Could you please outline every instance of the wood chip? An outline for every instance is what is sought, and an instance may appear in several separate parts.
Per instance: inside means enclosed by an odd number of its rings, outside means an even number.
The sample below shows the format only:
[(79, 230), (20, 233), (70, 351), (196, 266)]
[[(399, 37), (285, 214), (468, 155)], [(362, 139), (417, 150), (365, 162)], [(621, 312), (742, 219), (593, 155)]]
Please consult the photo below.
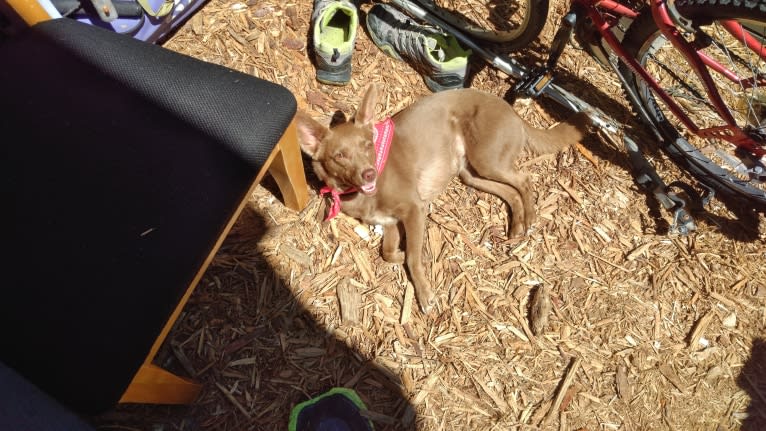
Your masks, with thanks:
[(535, 335), (541, 335), (545, 330), (548, 323), (548, 319), (552, 309), (552, 305), (550, 297), (550, 286), (543, 284), (534, 289), (530, 303), (530, 328)]
[(574, 379), (576, 374), (580, 367), (582, 361), (582, 357), (575, 357), (572, 361), (570, 366), (563, 380), (559, 386), (555, 397), (542, 423), (543, 427), (546, 427), (554, 417), (558, 416), (563, 401), (571, 384)]
[(589, 161), (595, 166), (593, 167), (599, 167), (599, 165), (598, 161), (591, 151), (586, 148), (586, 147), (579, 143), (575, 143), (575, 148)]
[(580, 205), (584, 204), (583, 200), (579, 197), (578, 193), (569, 185), (565, 184), (561, 178), (557, 179), (558, 184), (566, 191), (568, 195)]
[(352, 324), (359, 323), (359, 312), (361, 305), (361, 294), (356, 287), (352, 284), (348, 278), (345, 278), (337, 284), (337, 296), (339, 301), (339, 305), (341, 313), (342, 322), (346, 324)]
[(412, 404), (416, 406), (422, 403), (426, 398), (439, 378), (438, 374), (434, 373), (429, 376), (421, 386), (421, 389), (418, 393), (412, 400)]
[(628, 402), (632, 399), (632, 387), (628, 380), (628, 373), (627, 368), (624, 364), (620, 364), (617, 368), (615, 376), (615, 382), (617, 390), (618, 396), (625, 401)]
[(251, 419), (251, 413), (245, 409), (242, 405), (221, 383), (215, 382), (216, 387), (222, 392), (226, 399), (230, 401), (246, 418)]
[(304, 41), (295, 38), (289, 37), (284, 39), (283, 38), (282, 44), (285, 48), (293, 50), (302, 50), (304, 47)]
[(701, 317), (696, 323), (688, 339), (688, 347), (691, 349), (697, 349), (703, 347), (707, 347), (700, 344), (700, 342), (704, 333), (707, 329), (712, 320), (716, 316), (714, 312), (710, 311)]
[(197, 372), (186, 354), (181, 346), (177, 343), (171, 341), (171, 348), (174, 355), (189, 376), (196, 376)]
[(652, 242), (648, 242), (637, 247), (629, 252), (626, 256), (626, 260), (632, 261), (643, 255), (655, 244)]
[(297, 8), (293, 5), (287, 5), (285, 8), (285, 14), (288, 18), (288, 26), (293, 30), (299, 30), (300, 26), (300, 21), (298, 15)]
[(682, 382), (675, 371), (672, 367), (666, 363), (661, 363), (658, 367), (661, 374), (671, 382), (680, 392), (685, 393), (685, 388)]
[(592, 227), (594, 228), (593, 229), (598, 235), (600, 237), (607, 243), (612, 242), (612, 238), (608, 235), (606, 231), (603, 227), (596, 225)]
[(365, 283), (371, 283), (375, 279), (374, 272), (370, 263), (369, 256), (367, 252), (363, 250), (358, 250), (360, 251), (350, 253), (356, 265), (357, 269), (360, 273)]
[(483, 380), (480, 376), (473, 376), (473, 379), (477, 384), (493, 401), (497, 406), (503, 413), (507, 413), (510, 409), (508, 405), (502, 397), (489, 387)]
[(404, 325), (410, 321), (411, 314), (413, 301), (415, 301), (414, 296), (414, 286), (408, 281), (405, 291), (402, 307), (400, 319), (400, 324)]
[(282, 244), (280, 247), (278, 252), (280, 253), (304, 267), (309, 267), (311, 264), (311, 260), (309, 256), (304, 252), (288, 244)]

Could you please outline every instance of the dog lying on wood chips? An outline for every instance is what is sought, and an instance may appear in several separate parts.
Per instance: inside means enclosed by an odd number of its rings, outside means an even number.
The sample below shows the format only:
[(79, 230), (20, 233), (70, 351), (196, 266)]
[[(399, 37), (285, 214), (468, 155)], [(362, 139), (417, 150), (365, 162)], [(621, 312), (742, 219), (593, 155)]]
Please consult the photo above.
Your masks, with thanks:
[[(301, 149), (311, 157), (314, 171), (325, 184), (320, 192), (333, 198), (327, 218), (333, 217), (340, 211), (367, 224), (383, 226), (382, 255), (387, 262), (406, 263), (421, 310), (426, 314), (435, 303), (435, 297), (421, 260), (428, 204), (442, 192), (453, 178), (458, 175), (465, 184), (503, 199), (510, 207), (510, 237), (522, 236), (536, 219), (529, 177), (515, 168), (515, 161), (524, 148), (538, 154), (558, 152), (580, 141), (592, 122), (586, 113), (579, 113), (550, 129), (538, 129), (525, 122), (504, 99), (473, 89), (448, 90), (425, 97), (391, 117), (379, 122), (374, 121), (378, 90), (372, 84), (366, 91), (353, 119), (330, 128), (323, 126), (301, 111), (295, 117)], [(405, 251), (401, 249), (402, 237), (405, 242)]]

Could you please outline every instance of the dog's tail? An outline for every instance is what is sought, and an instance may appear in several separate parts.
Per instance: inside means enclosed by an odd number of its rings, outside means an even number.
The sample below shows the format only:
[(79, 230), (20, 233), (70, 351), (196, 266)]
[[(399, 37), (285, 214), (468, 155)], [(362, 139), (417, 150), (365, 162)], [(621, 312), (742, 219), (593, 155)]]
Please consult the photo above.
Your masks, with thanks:
[(578, 112), (566, 120), (549, 129), (538, 129), (531, 126), (527, 125), (526, 129), (528, 137), (526, 144), (527, 149), (537, 154), (543, 154), (554, 153), (563, 150), (572, 145), (581, 141), (584, 137), (593, 123), (589, 115), (585, 112)]

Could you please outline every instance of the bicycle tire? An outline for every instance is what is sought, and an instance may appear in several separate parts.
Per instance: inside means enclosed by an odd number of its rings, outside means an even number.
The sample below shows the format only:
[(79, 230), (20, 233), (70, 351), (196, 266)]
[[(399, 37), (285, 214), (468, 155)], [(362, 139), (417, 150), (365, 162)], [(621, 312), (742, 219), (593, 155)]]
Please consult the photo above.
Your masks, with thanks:
[[(622, 62), (620, 66), (629, 87), (638, 94), (640, 106), (634, 108), (646, 111), (652, 122), (665, 139), (661, 146), (662, 150), (681, 168), (691, 174), (704, 184), (728, 195), (744, 198), (760, 207), (766, 206), (766, 177), (743, 172), (744, 161), (756, 165), (763, 165), (763, 159), (745, 161), (742, 154), (734, 152), (735, 146), (727, 142), (713, 139), (704, 139), (691, 134), (684, 127), (654, 94), (648, 85)], [(710, 108), (702, 86), (681, 53), (675, 50), (659, 31), (648, 7), (634, 21), (626, 32), (623, 42), (626, 52), (646, 68), (664, 88), (684, 109), (689, 116), (704, 122), (714, 117), (705, 116), (705, 110)], [(674, 3), (681, 15), (692, 21), (694, 27), (710, 32), (709, 28), (715, 29), (720, 19), (732, 19), (751, 24), (757, 23), (762, 30), (758, 37), (766, 37), (766, 0), (754, 2), (732, 2), (728, 4), (719, 4), (714, 0), (678, 0)], [(759, 130), (766, 126), (766, 109), (761, 112), (761, 106), (766, 107), (766, 103), (753, 103), (761, 93), (758, 88), (750, 89), (738, 88), (730, 81), (726, 81), (729, 87), (719, 87), (725, 102), (737, 119), (737, 124), (742, 128), (757, 122)], [(737, 47), (724, 45), (713, 37), (714, 42), (707, 48), (723, 48), (730, 60), (740, 59), (740, 54), (749, 54), (745, 51), (734, 53)], [(761, 58), (746, 65), (749, 71), (761, 77), (766, 76), (766, 63)], [(713, 77), (717, 85), (723, 83), (719, 74)], [(716, 31), (714, 36), (725, 39), (725, 35)], [(729, 35), (727, 43), (738, 42)]]
[(473, 0), (469, 1), (461, 0), (415, 0), (435, 15), (458, 29), (467, 35), (486, 42), (502, 44), (505, 49), (512, 51), (526, 47), (540, 35), (546, 22), (549, 6), (549, 0)]

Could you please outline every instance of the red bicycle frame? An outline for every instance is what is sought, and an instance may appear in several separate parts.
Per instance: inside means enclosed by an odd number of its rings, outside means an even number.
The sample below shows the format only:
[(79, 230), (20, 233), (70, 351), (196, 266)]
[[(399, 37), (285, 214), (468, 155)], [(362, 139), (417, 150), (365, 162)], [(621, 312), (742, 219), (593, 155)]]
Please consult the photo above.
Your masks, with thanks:
[[(630, 69), (644, 80), (677, 118), (693, 133), (701, 137), (726, 140), (736, 146), (747, 150), (759, 158), (766, 155), (766, 150), (740, 128), (719, 94), (708, 69), (712, 70), (745, 89), (751, 88), (755, 85), (763, 82), (755, 82), (752, 78), (742, 79), (737, 74), (696, 48), (689, 42), (684, 39), (669, 13), (666, 0), (651, 0), (651, 11), (656, 24), (665, 37), (683, 54), (704, 85), (706, 94), (718, 114), (725, 124), (720, 126), (701, 129), (668, 94), (659, 85), (646, 69), (627, 53), (620, 42), (612, 31), (621, 17), (635, 18), (639, 14), (632, 9), (614, 0), (573, 0), (574, 4), (578, 5), (585, 11), (599, 33), (613, 51)], [(725, 29), (762, 58), (766, 58), (766, 48), (737, 22), (733, 20), (721, 20)]]

